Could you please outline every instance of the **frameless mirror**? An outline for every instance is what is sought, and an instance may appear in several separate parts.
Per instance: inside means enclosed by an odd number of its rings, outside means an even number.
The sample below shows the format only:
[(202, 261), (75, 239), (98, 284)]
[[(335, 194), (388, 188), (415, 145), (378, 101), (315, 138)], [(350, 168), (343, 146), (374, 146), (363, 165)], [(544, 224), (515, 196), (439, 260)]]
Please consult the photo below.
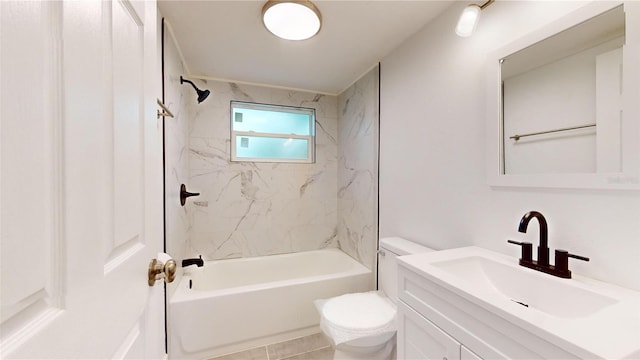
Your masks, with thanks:
[(638, 35), (628, 33), (626, 28), (638, 18), (638, 6), (612, 2), (597, 2), (580, 9), (498, 51), (489, 58), (489, 103), (488, 124), (490, 148), (488, 159), (489, 181), (491, 185), (593, 188), (638, 188), (640, 126), (638, 103)]

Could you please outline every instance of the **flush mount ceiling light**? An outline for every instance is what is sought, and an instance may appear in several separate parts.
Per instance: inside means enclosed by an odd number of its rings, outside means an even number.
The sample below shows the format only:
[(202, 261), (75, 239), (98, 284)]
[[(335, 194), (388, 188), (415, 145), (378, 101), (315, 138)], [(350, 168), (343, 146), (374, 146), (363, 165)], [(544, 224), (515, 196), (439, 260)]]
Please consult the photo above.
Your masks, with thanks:
[(318, 9), (312, 2), (307, 0), (297, 1), (291, 0), (287, 1), (279, 0), (270, 0), (263, 6), (262, 13), (263, 23), (270, 32), (279, 37), (288, 40), (304, 40), (312, 37), (318, 33), (321, 27), (321, 15)]
[(466, 7), (461, 14), (455, 30), (457, 35), (461, 37), (468, 37), (472, 34), (476, 27), (478, 22), (481, 10), (489, 5), (495, 1), (493, 0), (489, 0), (481, 5), (471, 4)]

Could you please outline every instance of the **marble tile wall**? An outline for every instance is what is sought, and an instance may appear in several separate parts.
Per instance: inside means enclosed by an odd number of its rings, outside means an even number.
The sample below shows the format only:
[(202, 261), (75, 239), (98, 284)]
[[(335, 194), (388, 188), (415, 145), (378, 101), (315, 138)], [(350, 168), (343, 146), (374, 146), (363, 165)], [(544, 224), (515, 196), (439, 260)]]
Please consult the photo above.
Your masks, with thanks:
[[(301, 251), (338, 246), (337, 235), (337, 135), (338, 131), (337, 108), (337, 98), (332, 96), (217, 81), (197, 81), (197, 87), (211, 90), (212, 94), (201, 105), (195, 102), (195, 93), (186, 95), (191, 112), (189, 132), (189, 191), (202, 193), (199, 197), (190, 199), (188, 206), (191, 212), (190, 252), (194, 255), (202, 254), (207, 260), (257, 256)], [(316, 108), (316, 164), (230, 162), (230, 104), (232, 100), (271, 104)]]
[[(179, 200), (179, 188), (182, 183), (188, 184), (189, 177), (188, 134), (190, 114), (189, 102), (195, 102), (193, 96), (192, 89), (180, 84), (180, 77), (185, 71), (173, 38), (170, 31), (165, 31), (164, 46), (164, 102), (175, 117), (164, 117), (165, 171), (165, 208), (166, 216), (165, 223), (167, 246), (166, 250), (177, 262), (185, 258), (189, 249), (190, 227), (190, 207), (181, 207)], [(178, 281), (168, 288), (171, 293)]]
[(379, 82), (379, 72), (377, 66), (338, 96), (338, 193), (338, 239), (340, 248), (369, 268), (375, 270), (377, 244), (378, 182)]

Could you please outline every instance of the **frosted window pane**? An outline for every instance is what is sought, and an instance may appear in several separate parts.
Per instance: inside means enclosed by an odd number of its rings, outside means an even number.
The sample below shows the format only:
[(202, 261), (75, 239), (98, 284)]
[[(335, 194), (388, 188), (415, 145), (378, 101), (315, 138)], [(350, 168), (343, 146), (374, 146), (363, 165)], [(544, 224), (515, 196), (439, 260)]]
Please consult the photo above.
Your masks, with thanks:
[(232, 148), (231, 161), (282, 162), (313, 163), (315, 158), (315, 108), (306, 108), (231, 101), (231, 144)]
[(239, 135), (236, 138), (236, 157), (262, 159), (268, 158), (279, 159), (299, 159), (303, 160), (309, 158), (308, 149), (308, 139), (302, 139), (281, 138), (267, 137), (245, 136)]
[(282, 110), (275, 106), (261, 105), (259, 109), (253, 108), (247, 108), (245, 104), (240, 105), (232, 104), (232, 125), (234, 131), (251, 131), (264, 133), (306, 135), (312, 135), (313, 122), (312, 110), (300, 109)]

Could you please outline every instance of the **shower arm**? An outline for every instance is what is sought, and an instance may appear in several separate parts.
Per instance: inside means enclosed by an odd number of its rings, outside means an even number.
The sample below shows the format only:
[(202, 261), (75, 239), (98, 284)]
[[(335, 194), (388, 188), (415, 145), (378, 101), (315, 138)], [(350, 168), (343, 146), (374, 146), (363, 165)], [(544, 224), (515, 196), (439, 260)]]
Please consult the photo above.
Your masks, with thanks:
[(180, 83), (183, 84), (185, 82), (191, 84), (192, 87), (197, 91), (202, 91), (196, 87), (196, 86), (192, 81), (185, 79), (181, 76), (180, 79)]

